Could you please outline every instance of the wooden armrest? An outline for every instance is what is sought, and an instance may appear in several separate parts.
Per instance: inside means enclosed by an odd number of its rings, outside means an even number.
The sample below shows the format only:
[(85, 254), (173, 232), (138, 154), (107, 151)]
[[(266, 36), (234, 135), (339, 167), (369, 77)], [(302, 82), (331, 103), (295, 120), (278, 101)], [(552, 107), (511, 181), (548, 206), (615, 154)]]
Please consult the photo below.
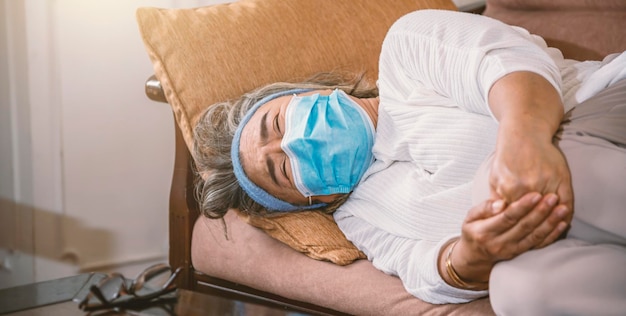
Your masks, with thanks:
[(149, 99), (159, 102), (168, 103), (166, 98), (160, 82), (156, 77), (157, 76), (151, 75), (147, 80), (145, 84), (145, 93)]
[[(194, 279), (194, 271), (191, 260), (191, 238), (194, 224), (200, 213), (194, 197), (194, 178), (193, 163), (192, 159), (177, 122), (175, 120), (175, 152), (174, 167), (170, 191), (169, 208), (169, 264), (174, 269), (179, 267), (183, 268), (177, 279), (178, 287), (185, 289), (196, 290), (197, 285)], [(164, 103), (168, 103), (161, 85), (157, 77), (152, 74), (145, 83), (145, 94), (151, 100)]]
[(194, 197), (194, 190), (195, 174), (192, 159), (177, 122), (175, 125), (175, 152), (174, 167), (170, 191), (169, 208), (169, 265), (174, 269), (180, 267), (184, 267), (177, 280), (179, 287), (185, 289), (196, 290), (196, 282), (194, 278), (194, 271), (191, 258), (191, 244), (193, 228), (196, 220), (200, 215), (198, 205)]

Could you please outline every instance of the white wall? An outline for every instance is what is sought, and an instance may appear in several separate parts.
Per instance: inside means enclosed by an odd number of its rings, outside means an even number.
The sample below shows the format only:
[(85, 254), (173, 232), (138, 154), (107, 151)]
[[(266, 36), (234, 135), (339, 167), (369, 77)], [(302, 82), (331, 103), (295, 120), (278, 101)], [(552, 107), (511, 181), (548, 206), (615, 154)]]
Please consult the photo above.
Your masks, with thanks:
[(34, 263), (31, 255), (34, 249), (34, 245), (32, 237), (32, 212), (30, 207), (25, 207), (21, 201), (32, 200), (32, 193), (28, 184), (20, 176), (30, 177), (30, 170), (27, 166), (29, 162), (20, 160), (19, 157), (31, 157), (28, 140), (30, 136), (29, 113), (28, 108), (21, 108), (16, 105), (27, 102), (24, 87), (15, 83), (17, 81), (25, 81), (25, 55), (18, 52), (25, 52), (24, 27), (21, 23), (15, 23), (16, 19), (24, 15), (23, 9), (11, 7), (8, 1), (1, 1), (0, 6), (0, 37), (0, 287), (34, 281), (33, 273)]
[(224, 2), (219, 0), (133, 0), (98, 1), (94, 0), (0, 0), (0, 288), (61, 277), (87, 271), (120, 271), (132, 276), (154, 261), (167, 261), (167, 217), (169, 186), (173, 163), (173, 120), (169, 106), (147, 100), (142, 85), (153, 71), (139, 35), (134, 12), (139, 6), (171, 7), (192, 7)]

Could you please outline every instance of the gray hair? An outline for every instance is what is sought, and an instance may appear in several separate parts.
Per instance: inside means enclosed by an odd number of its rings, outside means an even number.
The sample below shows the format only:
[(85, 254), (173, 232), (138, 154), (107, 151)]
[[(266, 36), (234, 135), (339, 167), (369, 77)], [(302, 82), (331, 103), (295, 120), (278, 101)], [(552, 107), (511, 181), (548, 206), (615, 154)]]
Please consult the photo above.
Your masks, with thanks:
[[(265, 97), (278, 92), (294, 89), (304, 89), (321, 90), (338, 88), (353, 96), (361, 98), (369, 98), (378, 96), (378, 91), (376, 87), (365, 82), (362, 75), (348, 79), (343, 75), (336, 73), (323, 73), (315, 76), (307, 81), (298, 83), (289, 83), (283, 82), (270, 84), (245, 94), (239, 99), (219, 103), (209, 106), (201, 116), (194, 129), (194, 146), (193, 153), (196, 171), (198, 175), (195, 187), (195, 195), (200, 205), (201, 213), (210, 218), (222, 218), (230, 208), (237, 208), (246, 213), (264, 216), (269, 216), (273, 214), (251, 199), (239, 185), (234, 174), (230, 153), (232, 140), (239, 123), (252, 106)], [(345, 195), (323, 208), (324, 212), (330, 213), (334, 211), (349, 197)]]

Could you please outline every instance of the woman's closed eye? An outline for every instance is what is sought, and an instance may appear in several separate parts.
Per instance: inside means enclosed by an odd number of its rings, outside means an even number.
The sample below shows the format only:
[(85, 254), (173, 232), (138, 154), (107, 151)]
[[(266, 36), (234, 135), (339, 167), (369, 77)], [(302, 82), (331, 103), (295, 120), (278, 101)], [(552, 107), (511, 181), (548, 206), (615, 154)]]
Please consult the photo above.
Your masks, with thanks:
[(276, 115), (273, 120), (273, 127), (276, 132), (277, 133), (282, 136), (282, 132), (280, 128), (279, 119), (279, 114), (276, 114)]
[(285, 155), (281, 164), (280, 170), (281, 168), (281, 172), (286, 179), (291, 183), (291, 181), (287, 174), (287, 158)]

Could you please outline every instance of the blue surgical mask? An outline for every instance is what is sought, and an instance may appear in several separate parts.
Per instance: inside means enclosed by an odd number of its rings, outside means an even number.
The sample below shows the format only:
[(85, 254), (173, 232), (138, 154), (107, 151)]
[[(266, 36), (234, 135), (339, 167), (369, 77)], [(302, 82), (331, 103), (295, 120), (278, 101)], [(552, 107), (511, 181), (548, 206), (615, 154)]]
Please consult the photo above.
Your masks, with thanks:
[(372, 150), (375, 130), (372, 121), (363, 109), (343, 91), (337, 89), (327, 96), (316, 94), (308, 96), (294, 96), (287, 107), (285, 114), (285, 133), (281, 142), (281, 147), (289, 158), (295, 185), (300, 192), (306, 197), (351, 192), (373, 161)]

